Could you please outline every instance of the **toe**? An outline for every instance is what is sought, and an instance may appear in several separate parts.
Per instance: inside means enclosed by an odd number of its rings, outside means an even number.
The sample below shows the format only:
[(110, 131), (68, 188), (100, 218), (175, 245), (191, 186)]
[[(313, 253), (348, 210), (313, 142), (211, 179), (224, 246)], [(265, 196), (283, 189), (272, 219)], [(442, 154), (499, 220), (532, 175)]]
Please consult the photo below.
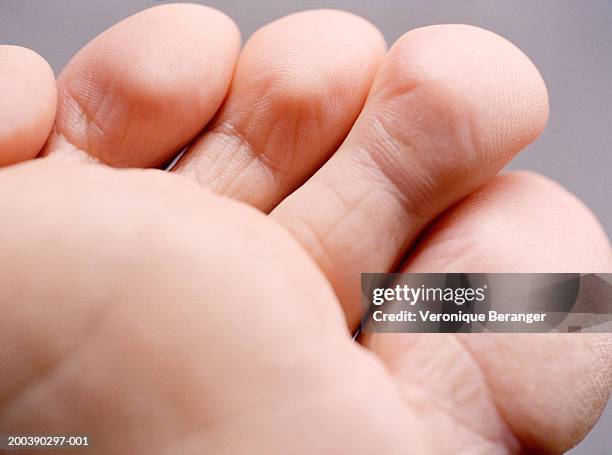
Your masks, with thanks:
[(312, 174), (336, 149), (350, 129), (362, 106), (386, 46), (381, 34), (372, 24), (354, 15), (340, 11), (316, 10), (289, 15), (269, 24), (257, 31), (246, 45), (240, 58), (229, 95), (219, 114), (203, 136), (190, 149), (176, 167), (176, 171), (219, 193), (246, 202), (267, 212)]
[[(599, 418), (612, 389), (612, 337), (608, 334), (488, 334), (369, 334), (366, 344), (381, 356), (406, 390), (413, 390), (421, 384), (451, 410), (450, 414), (460, 421), (476, 423), (477, 434), (502, 442), (515, 440), (528, 452), (545, 453), (563, 453), (581, 440)], [(604, 232), (590, 211), (578, 200), (555, 183), (531, 173), (512, 173), (497, 177), (448, 211), (425, 234), (403, 269), (413, 272), (571, 272), (609, 272), (612, 268), (612, 251)], [(423, 418), (435, 422), (436, 416), (433, 412)]]
[(359, 273), (367, 271), (388, 271), (397, 265), (421, 230), (442, 211), (492, 177), (516, 153), (534, 139), (543, 128), (547, 117), (546, 89), (535, 67), (515, 46), (493, 33), (470, 26), (444, 25), (414, 30), (403, 36), (390, 50), (376, 78), (365, 107), (341, 149), (304, 185), (280, 204), (272, 214), (288, 227), (317, 260), (332, 282), (343, 304), (351, 326), (359, 320)]
[(99, 161), (118, 167), (150, 167), (161, 166), (189, 142), (206, 124), (214, 114), (225, 96), (238, 54), (240, 37), (236, 26), (226, 15), (211, 8), (190, 4), (174, 4), (150, 8), (124, 20), (97, 37), (82, 49), (70, 62), (58, 80), (58, 114), (55, 139), (46, 153), (67, 153), (66, 148), (84, 151)]
[(35, 157), (43, 146), (52, 128), (56, 107), (56, 86), (53, 72), (47, 62), (34, 52), (25, 48), (13, 46), (0, 46), (0, 166), (12, 164)]

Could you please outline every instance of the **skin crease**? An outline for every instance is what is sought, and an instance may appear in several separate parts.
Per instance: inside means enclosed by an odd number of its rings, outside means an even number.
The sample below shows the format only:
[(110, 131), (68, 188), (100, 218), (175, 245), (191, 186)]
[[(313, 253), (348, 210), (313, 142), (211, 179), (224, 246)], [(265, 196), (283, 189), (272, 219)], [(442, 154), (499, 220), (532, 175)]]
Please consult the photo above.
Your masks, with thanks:
[[(96, 443), (87, 453), (353, 454), (562, 452), (578, 442), (594, 424), (611, 393), (611, 336), (520, 335), (514, 336), (379, 335), (352, 342), (344, 318), (352, 327), (358, 312), (353, 297), (355, 274), (343, 266), (354, 263), (355, 270), (472, 271), (612, 271), (609, 241), (589, 210), (557, 185), (530, 173), (494, 177), (503, 164), (538, 135), (547, 119), (547, 95), (537, 70), (519, 50), (495, 34), (467, 26), (435, 26), (411, 31), (399, 40), (376, 69), (383, 44), (372, 25), (350, 14), (328, 11), (299, 13), (273, 23), (256, 33), (236, 62), (237, 32), (229, 19), (214, 10), (191, 5), (164, 5), (139, 13), (101, 35), (80, 52), (61, 75), (56, 129), (44, 152), (46, 158), (0, 170), (0, 214), (11, 223), (0, 223), (0, 273), (5, 283), (0, 294), (0, 357), (4, 373), (0, 378), (0, 428), (3, 432), (88, 433)], [(315, 136), (297, 126), (288, 137), (274, 137), (298, 169), (282, 164), (283, 153), (260, 148), (285, 107), (296, 113), (295, 125), (318, 125), (323, 117), (336, 126)], [(113, 166), (158, 166), (190, 140), (197, 144), (177, 168), (186, 178), (155, 170), (119, 170), (97, 164), (77, 164), (88, 155)], [(313, 41), (303, 32), (322, 19), (349, 43), (361, 43), (371, 58), (323, 39)], [(239, 163), (274, 152), (271, 181)], [(219, 185), (219, 175), (183, 172), (190, 167), (204, 169), (211, 160), (229, 166), (231, 185)], [(325, 103), (331, 82), (355, 87), (355, 98), (338, 95), (337, 105)], [(312, 57), (312, 82), (299, 80), (296, 59)], [(279, 68), (270, 80), (251, 75), (260, 64)], [(208, 129), (204, 127), (229, 90), (228, 100)], [(267, 103), (260, 107), (249, 93), (263, 90)], [(166, 38), (157, 43), (145, 32), (153, 26)], [(267, 211), (291, 193), (268, 217), (243, 202)], [(352, 130), (348, 133), (373, 78), (373, 85)], [(347, 132), (349, 137), (326, 164), (325, 160)], [(256, 200), (246, 199), (240, 188), (255, 188)], [(208, 73), (207, 58), (219, 63), (217, 73)], [(416, 248), (403, 265), (397, 262), (412, 245)], [(325, 234), (328, 225), (341, 225), (333, 236)], [(201, 186), (245, 202), (215, 196)], [(219, 144), (219, 125), (241, 126), (224, 130)], [(193, 22), (175, 34), (187, 16)], [(194, 46), (202, 52), (177, 55)], [(114, 59), (130, 63), (126, 66), (109, 64)], [(281, 42), (290, 29), (294, 39)]]

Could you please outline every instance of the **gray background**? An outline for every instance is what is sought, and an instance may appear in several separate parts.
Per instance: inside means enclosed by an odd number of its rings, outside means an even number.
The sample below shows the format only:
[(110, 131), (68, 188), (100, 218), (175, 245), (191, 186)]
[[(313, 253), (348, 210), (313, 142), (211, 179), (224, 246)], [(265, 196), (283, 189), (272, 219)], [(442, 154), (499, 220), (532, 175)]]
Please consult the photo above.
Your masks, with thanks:
[[(536, 63), (548, 85), (551, 104), (550, 122), (542, 137), (511, 163), (509, 168), (531, 169), (557, 180), (591, 207), (602, 222), (609, 237), (612, 232), (612, 155), (610, 149), (612, 142), (612, 2), (604, 0), (566, 1), (454, 0), (345, 0), (341, 1), (255, 0), (210, 0), (202, 3), (217, 7), (231, 16), (239, 25), (245, 39), (261, 25), (288, 13), (310, 8), (329, 7), (345, 9), (366, 17), (380, 28), (390, 44), (407, 30), (423, 25), (454, 22), (474, 24), (492, 30), (514, 42)], [(164, 2), (145, 0), (0, 0), (0, 42), (30, 47), (46, 58), (58, 73), (78, 49), (90, 39), (118, 20), (146, 7)], [(592, 433), (577, 449), (572, 454), (612, 454), (612, 410), (610, 405), (606, 414)]]

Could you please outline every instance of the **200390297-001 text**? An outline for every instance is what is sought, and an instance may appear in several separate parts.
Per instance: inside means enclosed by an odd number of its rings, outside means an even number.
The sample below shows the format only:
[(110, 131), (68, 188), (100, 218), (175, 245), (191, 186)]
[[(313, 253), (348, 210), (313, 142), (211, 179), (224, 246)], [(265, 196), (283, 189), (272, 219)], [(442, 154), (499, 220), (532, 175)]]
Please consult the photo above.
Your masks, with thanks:
[(1, 435), (0, 444), (0, 451), (10, 450), (39, 449), (79, 448), (88, 448), (90, 445), (90, 438), (86, 435), (26, 435), (21, 434), (17, 435)]

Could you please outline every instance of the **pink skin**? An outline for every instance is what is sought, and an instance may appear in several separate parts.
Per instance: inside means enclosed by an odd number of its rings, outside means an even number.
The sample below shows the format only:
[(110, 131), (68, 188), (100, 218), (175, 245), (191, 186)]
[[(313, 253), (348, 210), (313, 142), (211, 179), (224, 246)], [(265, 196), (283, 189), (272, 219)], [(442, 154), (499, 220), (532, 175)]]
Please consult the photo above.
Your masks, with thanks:
[[(287, 16), (260, 29), (239, 53), (239, 35), (231, 19), (210, 8), (184, 4), (158, 6), (126, 19), (95, 39), (77, 54), (58, 79), (57, 116), (55, 87), (46, 64), (29, 50), (0, 47), (0, 65), (29, 75), (0, 82), (11, 90), (0, 120), (0, 165), (25, 162), (0, 171), (0, 248), (1, 304), (0, 335), (0, 430), (5, 433), (89, 433), (93, 446), (86, 453), (344, 454), (473, 453), (562, 452), (580, 441), (599, 417), (612, 388), (612, 338), (606, 335), (572, 336), (551, 335), (477, 336), (379, 334), (354, 344), (349, 334), (359, 318), (358, 271), (612, 271), (612, 255), (607, 237), (589, 210), (562, 188), (538, 175), (519, 173), (496, 176), (502, 166), (539, 134), (547, 120), (546, 88), (533, 64), (512, 44), (485, 30), (457, 25), (427, 27), (406, 33), (387, 53), (380, 32), (361, 18), (339, 11), (311, 11)], [(187, 144), (193, 144), (171, 173), (142, 168), (160, 167)], [(46, 158), (27, 162), (39, 152)]]

